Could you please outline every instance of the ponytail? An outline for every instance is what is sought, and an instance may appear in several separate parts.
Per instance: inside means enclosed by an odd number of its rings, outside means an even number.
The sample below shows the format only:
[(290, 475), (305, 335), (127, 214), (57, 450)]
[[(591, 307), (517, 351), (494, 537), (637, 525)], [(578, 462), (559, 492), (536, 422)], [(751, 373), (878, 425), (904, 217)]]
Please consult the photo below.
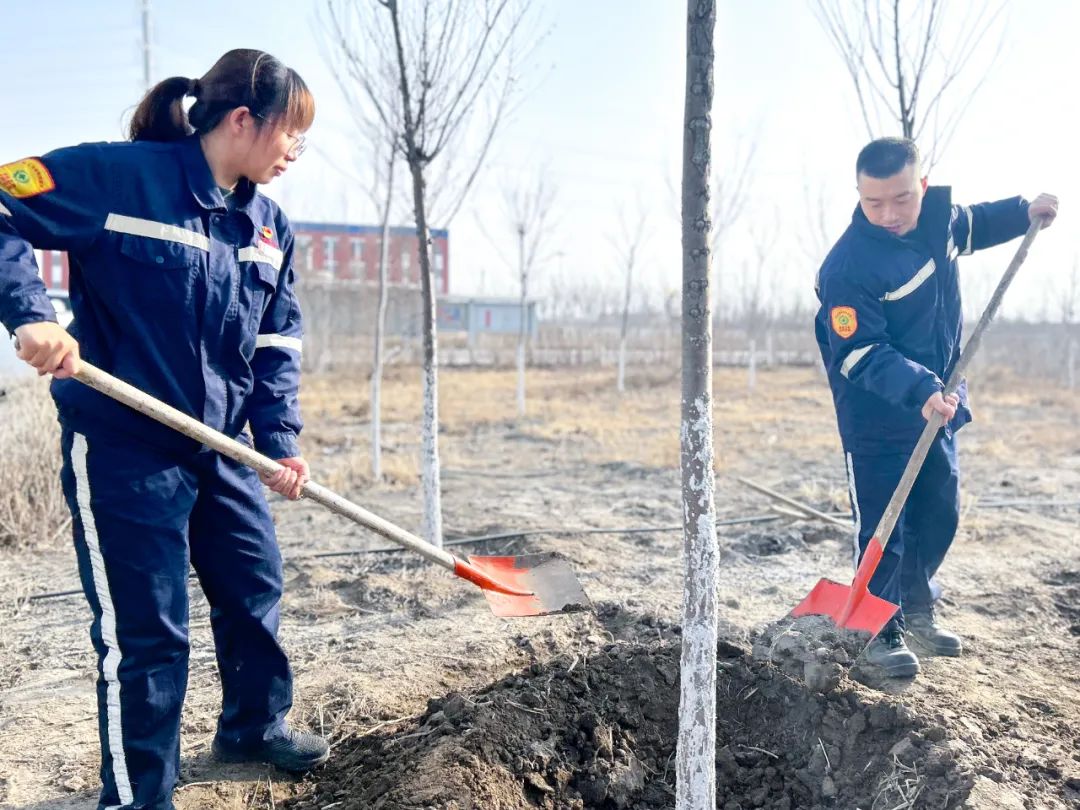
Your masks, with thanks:
[[(200, 80), (175, 77), (164, 80), (151, 89), (136, 108), (129, 128), (130, 140), (172, 141), (181, 139), (193, 133), (204, 134), (214, 129), (232, 109), (246, 105), (256, 116), (300, 132), (310, 126), (314, 116), (314, 101), (306, 85), (297, 73), (267, 53), (251, 49), (237, 49), (226, 53)], [(195, 97), (195, 102), (186, 112), (182, 100), (187, 96)]]
[[(296, 71), (281, 64), (278, 59), (263, 51), (241, 48), (227, 53), (200, 79), (185, 79), (178, 76), (159, 82), (139, 104), (132, 119), (130, 132), (132, 140), (178, 140), (194, 133), (202, 135), (212, 131), (235, 107), (247, 107), (258, 118), (283, 126), (291, 132), (307, 130), (315, 116), (315, 103), (308, 88)], [(184, 109), (184, 96), (191, 96), (196, 101), (188, 110)]]
[(199, 87), (199, 81), (180, 77), (173, 77), (161, 81), (147, 93), (136, 109), (129, 128), (130, 140), (161, 141), (170, 141), (182, 139), (192, 132), (182, 102), (185, 96), (197, 94)]

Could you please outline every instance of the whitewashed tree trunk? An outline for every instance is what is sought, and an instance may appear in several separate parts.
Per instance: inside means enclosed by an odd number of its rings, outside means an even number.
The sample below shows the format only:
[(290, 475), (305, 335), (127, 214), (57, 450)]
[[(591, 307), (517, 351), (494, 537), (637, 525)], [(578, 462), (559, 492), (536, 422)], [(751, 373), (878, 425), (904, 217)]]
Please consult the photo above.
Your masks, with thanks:
[(624, 335), (620, 340), (617, 361), (617, 391), (622, 394), (625, 390), (625, 376), (626, 354), (626, 339)]
[(748, 391), (753, 392), (756, 385), (756, 339), (750, 339), (748, 349)]
[(766, 333), (766, 367), (772, 369), (776, 364), (776, 360), (774, 334), (770, 328)]
[(385, 202), (382, 213), (381, 238), (378, 273), (378, 299), (376, 315), (374, 339), (374, 360), (371, 384), (371, 457), (373, 478), (376, 482), (382, 479), (381, 456), (381, 389), (384, 361), (385, 324), (388, 301), (388, 286), (387, 281), (389, 257), (390, 225), (390, 217), (393, 194), (394, 169), (396, 156), (391, 148), (387, 164), (388, 171)]
[(1075, 390), (1076, 386), (1077, 342), (1075, 337), (1070, 336), (1068, 340), (1067, 359), (1067, 384), (1070, 391)]
[(424, 539), (432, 545), (442, 548), (442, 530), (440, 464), (438, 446), (438, 368), (435, 293), (429, 247), (429, 230), (426, 219), (425, 196), (425, 182), (422, 165), (416, 158), (414, 150), (410, 149), (410, 168), (412, 176), (417, 237), (419, 252), (422, 305), (422, 383), (423, 407), (421, 433), (421, 478), (424, 504), (423, 529)]
[(620, 394), (625, 391), (625, 378), (626, 356), (629, 314), (632, 293), (633, 257), (628, 261), (626, 273), (626, 283), (622, 315), (618, 358), (617, 389)]
[(526, 413), (526, 383), (525, 378), (526, 344), (528, 337), (528, 312), (527, 301), (528, 269), (526, 265), (525, 250), (525, 227), (518, 227), (519, 245), (519, 273), (521, 285), (519, 334), (518, 339), (516, 362), (517, 368), (517, 412), (519, 417), (524, 417)]
[(682, 195), (683, 298), (681, 467), (684, 522), (684, 593), (682, 611), (681, 679), (676, 771), (676, 810), (711, 810), (715, 809), (716, 675), (718, 546), (715, 526), (712, 409), (712, 324), (710, 295), (709, 212), (709, 182), (711, 151), (711, 113), (713, 93), (713, 37), (716, 15), (713, 0), (688, 0), (686, 85), (684, 119)]

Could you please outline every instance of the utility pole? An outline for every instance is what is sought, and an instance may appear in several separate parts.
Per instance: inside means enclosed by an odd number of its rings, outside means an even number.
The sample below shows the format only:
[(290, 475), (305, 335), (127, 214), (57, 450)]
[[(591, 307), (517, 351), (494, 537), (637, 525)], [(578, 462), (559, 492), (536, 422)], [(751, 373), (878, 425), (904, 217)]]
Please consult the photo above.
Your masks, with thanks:
[(142, 16), (143, 60), (143, 69), (145, 90), (149, 91), (152, 85), (151, 78), (151, 48), (150, 25), (150, 0), (141, 0)]

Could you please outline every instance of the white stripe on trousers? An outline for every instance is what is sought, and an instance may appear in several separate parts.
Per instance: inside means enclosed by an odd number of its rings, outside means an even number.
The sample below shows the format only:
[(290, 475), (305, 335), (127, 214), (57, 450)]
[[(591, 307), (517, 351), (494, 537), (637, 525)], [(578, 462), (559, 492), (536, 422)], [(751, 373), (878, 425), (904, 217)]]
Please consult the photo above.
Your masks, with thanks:
[(853, 543), (853, 568), (858, 568), (860, 552), (859, 537), (861, 530), (861, 514), (857, 496), (857, 492), (852, 455), (848, 452), (845, 456), (847, 470), (849, 493), (852, 504), (855, 521)]
[(116, 616), (107, 578), (95, 522), (91, 507), (90, 486), (87, 471), (87, 437), (76, 433), (73, 440), (71, 456), (76, 485), (76, 499), (85, 542), (88, 548), (93, 584), (101, 610), (101, 635), (107, 651), (102, 668), (107, 687), (106, 695), (107, 715), (106, 733), (108, 749), (112, 757), (112, 770), (120, 801), (124, 806), (134, 802), (123, 746), (120, 694), (118, 670), (122, 657), (116, 634)]

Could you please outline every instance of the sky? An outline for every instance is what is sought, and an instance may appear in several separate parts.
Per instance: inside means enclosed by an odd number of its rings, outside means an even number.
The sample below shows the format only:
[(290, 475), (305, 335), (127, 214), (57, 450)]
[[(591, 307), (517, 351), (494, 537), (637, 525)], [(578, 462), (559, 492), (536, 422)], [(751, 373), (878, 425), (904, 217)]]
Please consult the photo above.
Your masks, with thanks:
[[(518, 279), (506, 259), (516, 253), (503, 202), (505, 188), (532, 182), (543, 167), (556, 195), (544, 257), (535, 274), (535, 294), (548, 297), (579, 283), (616, 298), (627, 241), (620, 223), (644, 218), (634, 300), (656, 302), (679, 291), (681, 275), (677, 183), (681, 171), (686, 3), (673, 0), (536, 0), (537, 38), (523, 77), (529, 89), (500, 133), (473, 191), (453, 221), (431, 223), (450, 230), (451, 294), (515, 295)], [(762, 245), (767, 245), (767, 288), (778, 301), (813, 304), (813, 279), (818, 263), (811, 223), (820, 218), (831, 241), (841, 235), (855, 203), (854, 157), (868, 139), (847, 73), (806, 0), (718, 3), (713, 139), (715, 168), (733, 175), (752, 148), (746, 209), (726, 239), (717, 263), (721, 295), (731, 306)], [(954, 97), (965, 100), (977, 80), (983, 81), (929, 180), (953, 186), (954, 202), (969, 203), (1051, 191), (1062, 199), (1062, 213), (1054, 227), (1040, 236), (1005, 302), (1009, 316), (1054, 318), (1080, 250), (1074, 207), (1080, 211), (1080, 123), (1073, 120), (1080, 58), (1074, 38), (1080, 19), (1080, 4), (1070, 0), (1012, 0)], [(141, 0), (0, 1), (0, 75), (5, 75), (5, 126), (0, 129), (0, 163), (80, 142), (123, 139), (123, 123), (144, 90)], [(152, 77), (198, 76), (231, 47), (253, 47), (269, 51), (302, 74), (316, 97), (318, 112), (308, 139), (313, 145), (282, 179), (264, 188), (294, 220), (372, 222), (376, 214), (354, 178), (366, 176), (350, 117), (317, 33), (317, 0), (150, 0)], [(1009, 248), (997, 248), (961, 261), (966, 297), (971, 306), (984, 302), (1012, 256)], [(963, 33), (954, 20), (948, 41), (958, 41)], [(970, 4), (949, 4), (951, 15)]]

